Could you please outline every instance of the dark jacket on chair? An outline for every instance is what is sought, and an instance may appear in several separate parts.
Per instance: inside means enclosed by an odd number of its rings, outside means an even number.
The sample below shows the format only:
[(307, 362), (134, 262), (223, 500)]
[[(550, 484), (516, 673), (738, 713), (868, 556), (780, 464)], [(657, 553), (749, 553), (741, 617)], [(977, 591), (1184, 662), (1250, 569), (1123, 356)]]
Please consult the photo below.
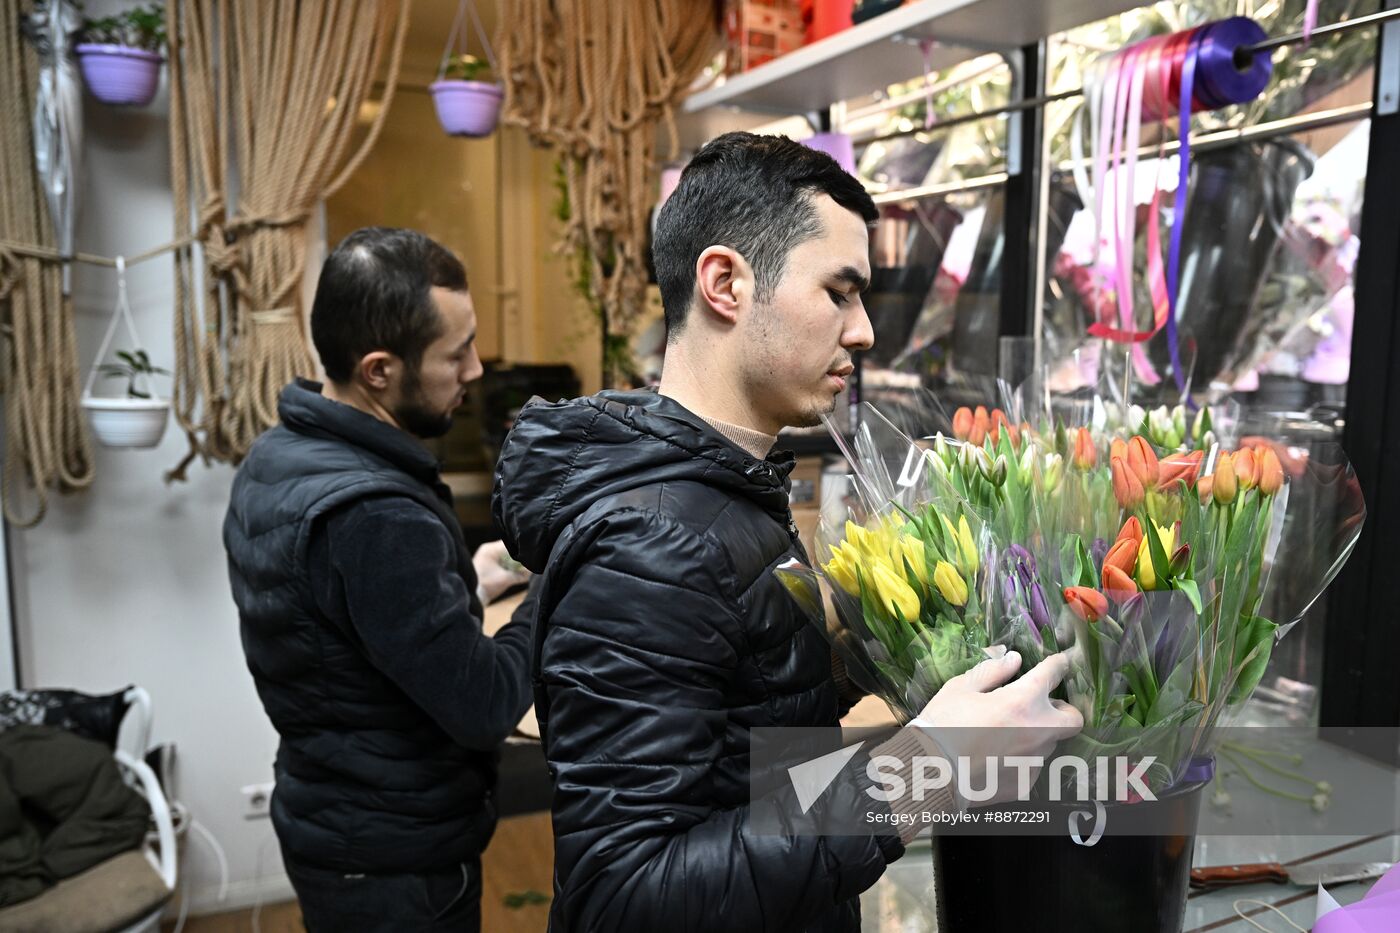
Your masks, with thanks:
[[(897, 837), (764, 836), (750, 824), (749, 730), (770, 726), (836, 726), (839, 712), (828, 646), (773, 575), (775, 566), (802, 553), (787, 505), (791, 454), (756, 461), (675, 401), (650, 392), (605, 394), (523, 409), (498, 463), (493, 511), (511, 552), (541, 578), (535, 627), (536, 708), (554, 781), (555, 895), (551, 916), (552, 931), (845, 931), (859, 929), (859, 896), (903, 850)], [(853, 783), (826, 796), (858, 793)]]
[(527, 623), (512, 622), (490, 639), (483, 634), (472, 559), (434, 459), (410, 434), (321, 395), (319, 385), (301, 380), (283, 390), (278, 409), (282, 422), (258, 439), (237, 473), (223, 530), (233, 594), (239, 610), (245, 655), (265, 709), (281, 736), (271, 817), (287, 857), (309, 865), (350, 872), (416, 873), (457, 864), (480, 854), (494, 830), (497, 748), (529, 706)]

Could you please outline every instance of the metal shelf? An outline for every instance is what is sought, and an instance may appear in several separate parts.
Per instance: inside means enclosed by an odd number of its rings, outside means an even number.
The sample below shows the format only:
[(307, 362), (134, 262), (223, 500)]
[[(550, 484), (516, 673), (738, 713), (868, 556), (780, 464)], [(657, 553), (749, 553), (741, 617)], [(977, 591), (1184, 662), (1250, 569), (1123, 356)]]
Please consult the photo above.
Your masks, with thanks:
[(1044, 37), (1142, 6), (1137, 0), (921, 0), (866, 21), (827, 39), (801, 48), (686, 98), (684, 109), (689, 114), (720, 105), (759, 113), (800, 114), (826, 110), (831, 104), (881, 91), (891, 84), (907, 81), (923, 73), (924, 61), (919, 44), (922, 39), (935, 40), (929, 57), (932, 69), (941, 70), (982, 53), (1018, 49)]

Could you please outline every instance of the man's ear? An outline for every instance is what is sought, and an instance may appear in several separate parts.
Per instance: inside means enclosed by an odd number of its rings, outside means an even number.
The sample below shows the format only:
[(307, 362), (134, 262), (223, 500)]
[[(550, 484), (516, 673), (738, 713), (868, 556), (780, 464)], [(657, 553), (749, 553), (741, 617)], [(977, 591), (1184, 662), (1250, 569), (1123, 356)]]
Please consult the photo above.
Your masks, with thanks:
[(401, 364), (397, 357), (387, 351), (377, 350), (364, 356), (360, 361), (357, 368), (358, 375), (368, 389), (382, 391), (388, 388), (398, 374)]
[(696, 277), (700, 312), (712, 314), (732, 326), (752, 300), (754, 285), (752, 269), (742, 256), (730, 247), (710, 246), (701, 253), (696, 262)]

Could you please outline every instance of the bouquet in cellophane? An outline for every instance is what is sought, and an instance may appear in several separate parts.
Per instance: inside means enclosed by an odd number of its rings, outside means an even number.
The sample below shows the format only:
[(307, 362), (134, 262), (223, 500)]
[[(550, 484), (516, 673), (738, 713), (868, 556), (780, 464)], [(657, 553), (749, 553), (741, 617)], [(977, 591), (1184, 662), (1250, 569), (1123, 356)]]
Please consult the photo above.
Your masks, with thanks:
[[(1071, 743), (1075, 752), (1156, 759), (1149, 778), (1162, 788), (1180, 780), (1192, 761), (1210, 757), (1214, 730), (1232, 719), (1263, 676), (1274, 643), (1287, 632), (1340, 569), (1359, 535), (1365, 508), (1346, 458), (1310, 459), (1258, 437), (1231, 450), (1221, 443), (1209, 411), (1144, 410), (1096, 401), (1084, 424), (1014, 422), (999, 410), (960, 408), (951, 419), (952, 437), (903, 431), (869, 404), (852, 442), (834, 433), (851, 464), (856, 495), (844, 526), (822, 523), (815, 544), (815, 567), (791, 563), (777, 573), (830, 641), (857, 683), (883, 699), (902, 722), (914, 718), (944, 683), (980, 662), (994, 645), (1021, 652), (1026, 670), (1052, 653), (1069, 651), (1071, 670), (1057, 695), (1082, 711), (1086, 729)], [(1305, 483), (1337, 484), (1337, 508), (1325, 527), (1311, 528), (1313, 547), (1327, 551), (1317, 578), (1289, 591), (1308, 594), (1289, 607), (1274, 599), (1275, 619), (1263, 615), (1272, 576), (1296, 572), (1278, 544), (1292, 486)], [(821, 579), (835, 612), (823, 608)]]

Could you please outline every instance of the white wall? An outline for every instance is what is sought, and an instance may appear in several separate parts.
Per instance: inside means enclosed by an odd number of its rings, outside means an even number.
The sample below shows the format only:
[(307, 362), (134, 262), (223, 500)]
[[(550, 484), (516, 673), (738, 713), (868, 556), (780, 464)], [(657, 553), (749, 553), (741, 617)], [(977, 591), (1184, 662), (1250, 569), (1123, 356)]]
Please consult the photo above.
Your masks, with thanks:
[[(97, 481), (88, 492), (52, 500), (48, 517), (33, 531), (10, 530), (10, 554), (22, 681), (25, 686), (65, 686), (98, 693), (136, 682), (151, 692), (155, 713), (153, 741), (177, 743), (177, 795), (226, 849), (231, 877), (229, 906), (290, 897), (269, 821), (242, 818), (240, 787), (270, 780), (277, 736), (264, 715), (243, 661), (236, 613), (229, 593), (220, 530), (233, 472), (231, 467), (192, 465), (187, 483), (166, 487), (161, 475), (185, 455), (185, 439), (172, 422), (160, 447), (150, 451), (97, 450)], [(173, 226), (169, 173), (167, 98), (162, 95), (144, 110), (113, 110), (87, 100), (81, 211), (76, 232), (77, 249), (104, 255), (133, 254), (171, 239)], [(173, 270), (169, 256), (131, 268), (127, 282), (138, 329), (156, 364), (172, 368)], [(115, 301), (116, 275), (109, 269), (81, 265), (74, 278), (80, 361), (86, 373)], [(195, 910), (213, 908), (219, 880), (218, 864), (207, 844), (194, 835), (185, 842), (183, 864)], [(88, 3), (95, 16), (117, 3)]]

